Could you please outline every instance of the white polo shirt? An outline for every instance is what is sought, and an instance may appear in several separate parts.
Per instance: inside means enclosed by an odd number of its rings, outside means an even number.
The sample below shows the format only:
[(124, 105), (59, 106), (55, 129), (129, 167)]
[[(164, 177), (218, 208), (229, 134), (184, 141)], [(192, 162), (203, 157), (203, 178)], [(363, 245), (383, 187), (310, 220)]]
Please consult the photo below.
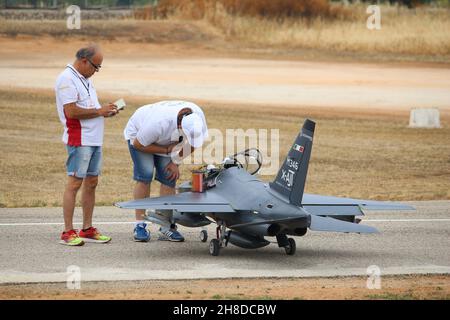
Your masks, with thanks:
[[(205, 116), (201, 108), (194, 103), (183, 101), (163, 101), (153, 104), (145, 105), (137, 109), (128, 122), (124, 131), (124, 136), (126, 140), (130, 140), (132, 145), (136, 137), (141, 145), (147, 146), (155, 143), (159, 145), (166, 145), (178, 141), (179, 133), (177, 126), (177, 119), (179, 111), (185, 108), (190, 108), (195, 113), (199, 115), (203, 122), (203, 135), (205, 139), (208, 136)], [(171, 155), (162, 155), (166, 157)]]
[(56, 104), (59, 117), (64, 127), (64, 132), (61, 140), (66, 144), (72, 146), (102, 146), (103, 142), (104, 126), (104, 118), (102, 116), (90, 119), (74, 119), (67, 117), (64, 111), (64, 105), (75, 102), (78, 107), (88, 109), (95, 108), (100, 110), (101, 107), (97, 97), (96, 91), (92, 83), (91, 79), (84, 78), (70, 63), (63, 72), (61, 72), (56, 81), (55, 89), (56, 97)]

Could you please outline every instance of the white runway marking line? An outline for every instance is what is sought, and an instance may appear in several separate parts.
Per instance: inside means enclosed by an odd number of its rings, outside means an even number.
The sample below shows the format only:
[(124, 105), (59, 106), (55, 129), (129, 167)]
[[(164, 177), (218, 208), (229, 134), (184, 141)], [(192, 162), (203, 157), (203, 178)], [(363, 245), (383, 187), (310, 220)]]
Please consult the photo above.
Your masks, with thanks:
[[(48, 223), (0, 223), (0, 226), (37, 226), (56, 225), (64, 225), (64, 223), (50, 222)], [(133, 221), (131, 222), (96, 222), (93, 224), (98, 225), (111, 225), (130, 224), (134, 224), (135, 222)], [(83, 223), (79, 222), (74, 222), (74, 224), (79, 224), (81, 225)]]
[(438, 219), (363, 219), (362, 222), (449, 222), (450, 220), (450, 219), (442, 219), (436, 218)]
[[(450, 218), (448, 219), (442, 219), (436, 218), (438, 219), (368, 219), (366, 220), (364, 219), (360, 222), (450, 222)], [(64, 225), (64, 223), (54, 222), (49, 222), (47, 223), (44, 222), (40, 223), (0, 223), (0, 226), (37, 226), (58, 225)], [(134, 224), (134, 221), (129, 222), (123, 221), (124, 222), (118, 221), (114, 221), (112, 222), (95, 222), (94, 225), (113, 225), (130, 224)], [(74, 222), (74, 224), (83, 224), (80, 222)]]

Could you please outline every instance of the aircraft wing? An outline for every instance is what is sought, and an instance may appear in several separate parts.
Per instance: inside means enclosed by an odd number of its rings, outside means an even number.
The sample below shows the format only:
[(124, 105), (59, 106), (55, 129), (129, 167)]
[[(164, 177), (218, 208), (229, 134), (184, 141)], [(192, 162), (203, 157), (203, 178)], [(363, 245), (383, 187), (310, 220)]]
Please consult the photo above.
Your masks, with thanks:
[(225, 212), (233, 213), (235, 211), (228, 202), (228, 201), (216, 194), (207, 192), (201, 193), (184, 192), (179, 194), (167, 196), (141, 199), (116, 203), (115, 206), (127, 209), (144, 209), (167, 210), (176, 210), (180, 212), (214, 212), (227, 213)]
[(304, 209), (313, 215), (356, 215), (354, 216), (363, 215), (363, 210), (415, 210), (415, 208), (411, 206), (395, 202), (391, 202), (368, 200), (357, 199), (328, 196), (309, 194), (304, 194), (302, 202), (302, 205)]

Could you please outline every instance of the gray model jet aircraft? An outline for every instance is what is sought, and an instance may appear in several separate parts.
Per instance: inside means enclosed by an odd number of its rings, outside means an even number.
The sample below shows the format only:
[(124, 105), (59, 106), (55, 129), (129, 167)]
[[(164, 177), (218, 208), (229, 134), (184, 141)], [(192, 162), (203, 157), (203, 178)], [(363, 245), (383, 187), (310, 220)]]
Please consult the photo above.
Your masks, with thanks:
[[(211, 255), (217, 256), (222, 248), (230, 243), (243, 248), (253, 249), (267, 246), (270, 242), (264, 237), (276, 237), (279, 248), (285, 248), (287, 255), (293, 255), (296, 250), (295, 240), (287, 235), (304, 236), (307, 230), (337, 232), (374, 233), (378, 232), (374, 227), (357, 224), (362, 220), (355, 217), (364, 215), (363, 210), (414, 210), (413, 207), (397, 203), (365, 200), (308, 194), (304, 194), (305, 184), (312, 147), (315, 122), (307, 119), (289, 152), (274, 181), (266, 183), (256, 178), (253, 172), (247, 172), (237, 155), (248, 157), (251, 151), (257, 149), (250, 149), (225, 160), (220, 167), (209, 167), (205, 174), (204, 185), (206, 189), (202, 192), (192, 192), (190, 183), (182, 184), (178, 194), (171, 196), (157, 197), (117, 203), (117, 207), (129, 209), (147, 209), (146, 219), (159, 224), (171, 224), (176, 223), (189, 227), (202, 227), (214, 221), (217, 225), (216, 237), (210, 241), (209, 251)], [(201, 241), (206, 242), (208, 237), (205, 229), (200, 234)], [(260, 153), (256, 152), (256, 160), (260, 169), (261, 165)]]

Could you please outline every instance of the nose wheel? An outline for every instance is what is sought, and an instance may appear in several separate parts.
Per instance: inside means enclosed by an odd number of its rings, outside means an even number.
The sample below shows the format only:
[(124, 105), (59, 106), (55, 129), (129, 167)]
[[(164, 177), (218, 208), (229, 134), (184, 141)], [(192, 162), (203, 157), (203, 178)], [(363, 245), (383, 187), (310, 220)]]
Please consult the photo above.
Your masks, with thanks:
[[(216, 229), (216, 234), (217, 238), (211, 240), (209, 246), (209, 251), (212, 256), (218, 256), (221, 248), (226, 246), (228, 241), (226, 241), (226, 227), (224, 223), (220, 221), (217, 222), (218, 225)], [(206, 242), (207, 237), (206, 239), (202, 242)], [(205, 232), (207, 231), (205, 230), (201, 230)]]
[(199, 236), (201, 242), (206, 242), (208, 238), (208, 235), (207, 230), (201, 230)]

